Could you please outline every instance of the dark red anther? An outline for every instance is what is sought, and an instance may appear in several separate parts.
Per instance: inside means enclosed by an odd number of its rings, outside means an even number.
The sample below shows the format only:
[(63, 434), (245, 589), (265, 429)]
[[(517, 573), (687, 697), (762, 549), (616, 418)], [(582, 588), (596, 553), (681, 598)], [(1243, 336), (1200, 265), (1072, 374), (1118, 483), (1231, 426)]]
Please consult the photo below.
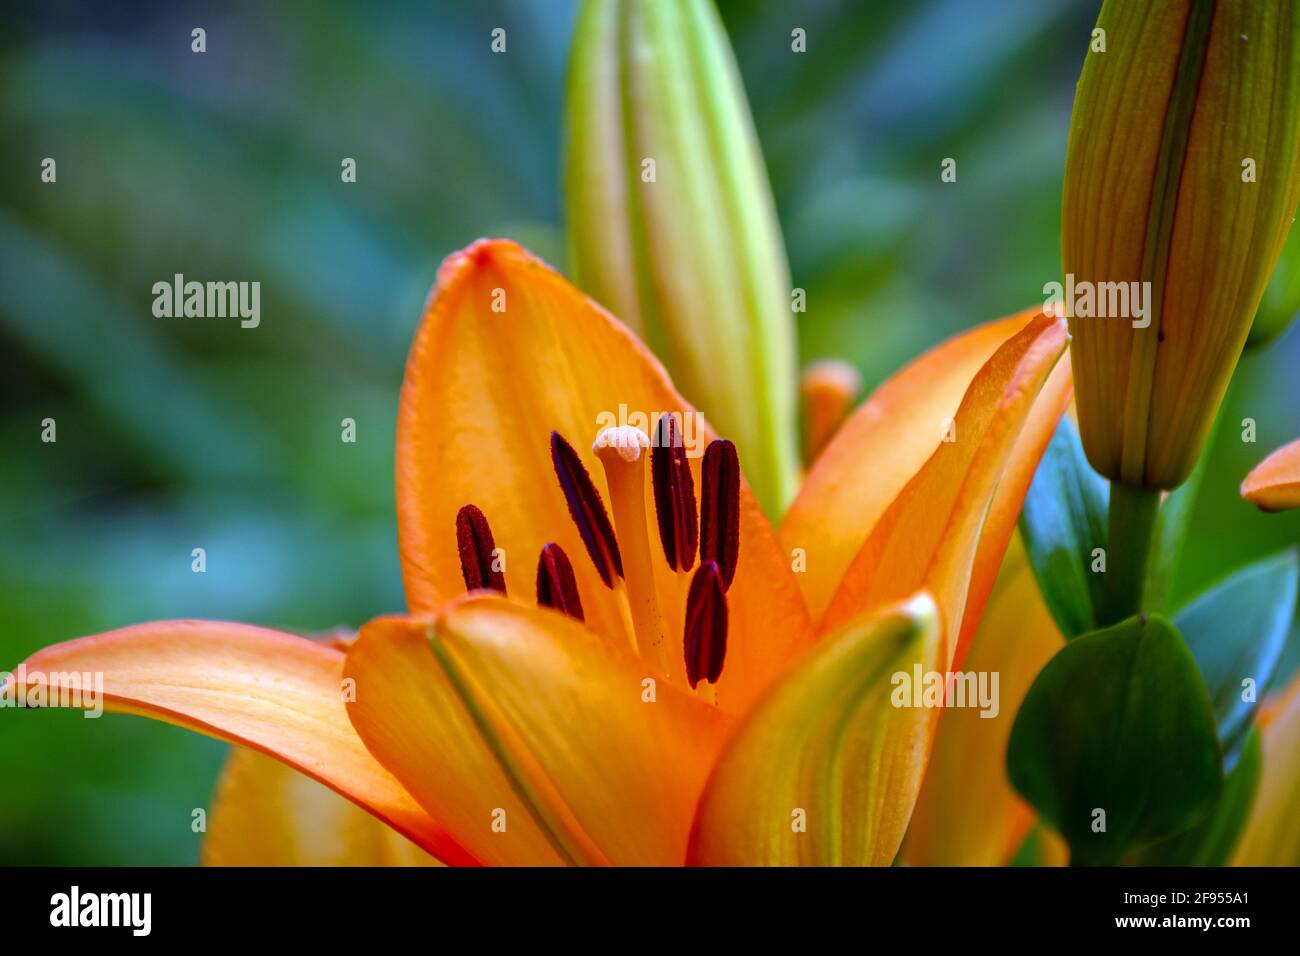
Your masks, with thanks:
[(539, 556), (536, 585), (538, 605), (558, 610), (579, 621), (585, 620), (573, 569), (568, 557), (558, 544), (548, 543), (543, 547)]
[(578, 529), (590, 557), (603, 582), (612, 589), (614, 576), (623, 577), (622, 559), (614, 532), (599, 493), (573, 447), (556, 431), (551, 432), (551, 453), (553, 465), (568, 506), (569, 513)]
[(684, 630), (684, 650), (687, 676), (692, 689), (702, 680), (716, 684), (722, 670), (725, 658), (728, 623), (728, 614), (724, 583), (717, 563), (711, 560), (702, 560), (692, 579), (688, 594)]
[(699, 549), (701, 561), (715, 561), (721, 574), (724, 587), (729, 589), (735, 574), (739, 549), (739, 493), (740, 469), (734, 443), (725, 439), (719, 439), (710, 443), (705, 452), (702, 468), (702, 481)]
[(456, 533), (458, 550), (462, 573), (467, 590), (491, 589), (507, 593), (503, 571), (496, 569), (495, 541), (490, 526), (482, 511), (472, 504), (467, 504), (460, 509), (456, 518)]
[(675, 415), (665, 414), (659, 417), (651, 460), (652, 481), (660, 538), (668, 565), (675, 570), (688, 571), (694, 566), (698, 535), (694, 483), (686, 453), (679, 423)]

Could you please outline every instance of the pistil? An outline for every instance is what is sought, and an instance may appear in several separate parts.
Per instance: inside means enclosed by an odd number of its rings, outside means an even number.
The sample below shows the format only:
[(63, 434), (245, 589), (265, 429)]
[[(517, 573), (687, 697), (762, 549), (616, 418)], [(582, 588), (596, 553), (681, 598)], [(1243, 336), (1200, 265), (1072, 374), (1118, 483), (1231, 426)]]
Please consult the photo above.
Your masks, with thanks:
[(640, 651), (662, 670), (667, 672), (668, 666), (662, 617), (659, 606), (652, 561), (645, 500), (645, 461), (650, 443), (648, 436), (640, 429), (625, 425), (606, 428), (597, 436), (593, 449), (605, 469), (616, 529), (622, 544), (626, 572), (625, 577), (632, 623)]

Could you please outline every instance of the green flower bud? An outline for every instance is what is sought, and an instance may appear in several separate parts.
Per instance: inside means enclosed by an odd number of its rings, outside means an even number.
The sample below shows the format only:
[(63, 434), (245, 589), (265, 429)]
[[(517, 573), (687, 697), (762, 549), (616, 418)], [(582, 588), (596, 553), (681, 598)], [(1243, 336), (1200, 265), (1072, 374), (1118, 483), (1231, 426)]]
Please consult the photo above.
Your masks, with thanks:
[(1105, 0), (1097, 25), (1106, 38), (1089, 51), (1079, 84), (1071, 127), (1063, 197), (1063, 257), (1066, 297), (1081, 435), (1090, 463), (1105, 476), (1131, 486), (1166, 489), (1185, 481), (1203, 447), (1300, 199), (1300, 0)]
[(583, 4), (572, 51), (567, 101), (568, 125), (564, 168), (571, 265), (579, 285), (644, 338), (662, 359), (685, 396), (698, 406), (718, 432), (734, 440), (755, 493), (770, 516), (778, 518), (798, 485), (796, 342), (788, 266), (767, 178), (738, 72), (717, 12), (707, 0), (588, 0)]

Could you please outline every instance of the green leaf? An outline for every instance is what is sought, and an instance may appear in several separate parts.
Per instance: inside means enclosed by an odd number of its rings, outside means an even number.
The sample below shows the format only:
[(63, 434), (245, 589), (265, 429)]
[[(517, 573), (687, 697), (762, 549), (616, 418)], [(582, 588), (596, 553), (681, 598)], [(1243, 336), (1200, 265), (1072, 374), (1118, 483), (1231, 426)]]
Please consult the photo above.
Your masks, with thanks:
[(1245, 825), (1252, 807), (1261, 772), (1261, 747), (1258, 733), (1251, 728), (1242, 742), (1240, 757), (1232, 771), (1226, 776), (1223, 789), (1213, 809), (1204, 819), (1189, 830), (1142, 850), (1126, 862), (1147, 866), (1225, 866)]
[(1046, 666), (1030, 688), (1013, 726), (1008, 748), (1008, 774), (1013, 785), (1070, 844), (1073, 862), (1112, 863), (1126, 852), (1182, 832), (1204, 817), (1215, 804), (1222, 786), (1221, 757), (1210, 699), (1194, 659), (1174, 626), (1160, 616), (1133, 618), (1069, 642)]
[(1294, 547), (1244, 567), (1182, 608), (1172, 619), (1190, 648), (1208, 688), (1225, 757), (1225, 771), (1230, 771), (1235, 763), (1259, 697), (1270, 682), (1292, 625), (1300, 580), (1300, 556)]
[(1108, 485), (1088, 464), (1075, 428), (1067, 418), (1063, 418), (1037, 469), (1021, 513), (1020, 528), (1033, 571), (1045, 601), (1057, 625), (1067, 640), (1097, 628), (1096, 611), (1101, 605), (1103, 574), (1091, 571), (1094, 549), (1105, 547)]

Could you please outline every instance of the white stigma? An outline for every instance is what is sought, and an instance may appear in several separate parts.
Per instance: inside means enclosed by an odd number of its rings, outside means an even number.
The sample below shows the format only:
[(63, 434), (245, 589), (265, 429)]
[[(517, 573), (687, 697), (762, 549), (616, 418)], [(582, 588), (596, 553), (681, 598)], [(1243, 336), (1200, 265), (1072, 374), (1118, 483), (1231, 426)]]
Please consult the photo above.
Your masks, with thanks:
[(642, 449), (650, 447), (650, 440), (647, 434), (638, 428), (628, 425), (619, 425), (605, 428), (598, 434), (591, 449), (598, 457), (602, 457), (602, 451), (612, 449), (626, 462), (631, 463), (641, 459)]

